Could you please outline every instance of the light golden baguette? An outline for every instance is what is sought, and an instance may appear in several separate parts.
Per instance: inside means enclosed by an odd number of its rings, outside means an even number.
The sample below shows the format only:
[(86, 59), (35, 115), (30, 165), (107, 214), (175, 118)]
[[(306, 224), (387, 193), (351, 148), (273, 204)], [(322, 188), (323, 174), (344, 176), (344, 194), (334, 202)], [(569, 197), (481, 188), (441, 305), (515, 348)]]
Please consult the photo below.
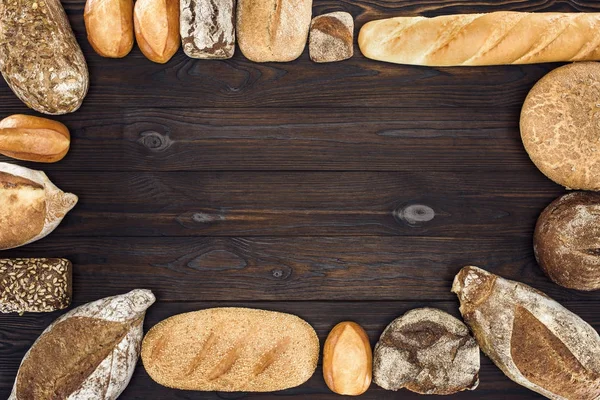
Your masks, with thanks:
[(548, 398), (556, 400), (595, 400), (600, 398), (600, 336), (589, 324), (541, 292), (521, 283), (505, 279), (477, 267), (466, 266), (456, 275), (451, 291), (456, 293), (460, 302), (460, 311), (466, 324), (470, 327), (481, 349), (513, 381)]
[(541, 13), (496, 12), (487, 14), (463, 14), (443, 16), (434, 18), (416, 17), (402, 17), (373, 21), (364, 25), (360, 32), (358, 42), (362, 53), (369, 58), (393, 63), (432, 66), (471, 66), (542, 63), (547, 62), (600, 60), (600, 13)]
[(95, 51), (101, 56), (111, 58), (120, 58), (124, 57), (131, 51), (134, 42), (133, 11), (134, 5), (133, 0), (87, 0), (85, 5), (84, 14), (84, 20), (86, 28), (88, 40)]
[(314, 374), (319, 355), (319, 341), (313, 328), (305, 321), (293, 315), (263, 310), (239, 308), (214, 308), (174, 316), (159, 323), (147, 333), (142, 346), (142, 358), (144, 366), (151, 378), (162, 385), (183, 390), (265, 392), (281, 390), (297, 386), (308, 380)]
[(22, 160), (47, 163), (51, 163), (59, 161), (66, 155), (70, 147), (70, 134), (68, 128), (63, 124), (59, 122), (44, 118), (26, 115), (16, 114), (3, 119), (0, 123), (0, 154), (17, 159)]

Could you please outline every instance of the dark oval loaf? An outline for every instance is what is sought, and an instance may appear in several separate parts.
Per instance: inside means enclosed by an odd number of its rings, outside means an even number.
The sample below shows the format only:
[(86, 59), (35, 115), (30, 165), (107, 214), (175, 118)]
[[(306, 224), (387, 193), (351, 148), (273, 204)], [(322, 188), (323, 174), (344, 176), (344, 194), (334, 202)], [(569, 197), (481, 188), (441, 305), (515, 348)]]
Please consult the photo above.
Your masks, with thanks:
[(6, 81), (15, 94), (28, 106), (39, 112), (47, 114), (63, 114), (75, 111), (79, 108), (87, 92), (89, 83), (87, 66), (81, 50), (74, 36), (60, 0), (33, 1), (29, 0), (0, 1), (0, 70)]
[(562, 196), (550, 204), (541, 214), (537, 223), (534, 236), (534, 250), (537, 261), (546, 274), (556, 283), (567, 288), (590, 291), (600, 289), (600, 194), (584, 192), (576, 192)]

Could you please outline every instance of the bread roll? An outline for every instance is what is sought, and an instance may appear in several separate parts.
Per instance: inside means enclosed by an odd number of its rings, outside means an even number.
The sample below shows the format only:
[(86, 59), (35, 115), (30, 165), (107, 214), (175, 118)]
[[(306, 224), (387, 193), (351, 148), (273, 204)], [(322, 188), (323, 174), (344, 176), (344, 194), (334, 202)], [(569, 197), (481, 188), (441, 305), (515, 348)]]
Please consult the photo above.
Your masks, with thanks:
[(370, 387), (372, 376), (372, 352), (368, 336), (362, 327), (354, 322), (340, 322), (330, 332), (325, 343), (323, 353), (323, 373), (324, 379), (329, 389), (338, 394), (356, 396), (365, 392)]
[(430, 66), (472, 66), (540, 63), (566, 61), (600, 60), (600, 36), (597, 29), (600, 24), (600, 13), (544, 13), (495, 12), (487, 14), (462, 14), (441, 16), (433, 18), (417, 17), (400, 17), (368, 22), (360, 30), (358, 42), (362, 53), (368, 58), (395, 63)]
[(413, 309), (395, 320), (386, 327), (375, 348), (374, 354), (373, 375), (375, 383), (385, 389), (394, 391), (404, 388), (420, 394), (428, 394), (447, 395), (468, 389), (473, 390), (478, 386), (479, 380), (480, 357), (478, 345), (471, 336), (467, 327), (459, 320), (440, 310), (432, 308)]
[(3, 119), (0, 123), (0, 154), (17, 159), (37, 162), (50, 163), (59, 161), (68, 153), (70, 146), (70, 134), (68, 128), (63, 124), (59, 122), (44, 118), (17, 114)]
[(354, 23), (352, 15), (346, 12), (334, 12), (314, 17), (311, 23), (309, 41), (309, 51), (311, 60), (319, 63), (341, 61), (353, 57), (353, 39)]
[(55, 258), (51, 259), (41, 258), (18, 258), (14, 259), (0, 259), (0, 313), (49, 312), (64, 309), (70, 305), (72, 294), (72, 265), (69, 260)]
[(9, 400), (53, 400), (58, 399), (81, 400), (115, 400), (127, 386), (135, 368), (139, 355), (140, 344), (143, 334), (143, 322), (146, 310), (156, 301), (153, 295), (149, 290), (135, 290), (123, 295), (110, 297), (80, 306), (59, 318), (45, 330), (24, 357), (19, 369)]
[(111, 58), (121, 58), (126, 56), (131, 51), (134, 41), (133, 12), (134, 5), (133, 0), (87, 0), (85, 5), (84, 14), (84, 19), (89, 43), (100, 56)]
[(30, 169), (6, 163), (0, 163), (0, 227), (0, 251), (24, 245), (43, 238), (51, 232), (59, 225), (66, 213), (74, 207), (78, 199), (74, 194), (63, 192), (52, 183), (43, 172)]
[(571, 189), (600, 190), (600, 142), (598, 138), (598, 118), (600, 118), (600, 105), (598, 94), (600, 87), (600, 63), (590, 62), (570, 64), (559, 68), (549, 73), (536, 84), (529, 93), (522, 108), (520, 124), (521, 135), (524, 146), (534, 164), (549, 178), (559, 184)]
[(560, 197), (550, 204), (542, 213), (538, 219), (534, 236), (534, 250), (537, 261), (547, 275), (556, 283), (567, 288), (590, 291), (600, 289), (600, 194), (585, 192), (575, 192)]
[(454, 279), (452, 291), (457, 294), (460, 302), (460, 312), (482, 349), (510, 379), (548, 398), (558, 400), (574, 399), (583, 400), (596, 400), (600, 395), (600, 336), (589, 324), (544, 294), (524, 284), (505, 279), (476, 267), (469, 266), (463, 268)]
[(143, 54), (151, 61), (162, 64), (168, 62), (177, 51), (180, 45), (179, 20), (179, 0), (137, 0), (134, 9), (134, 24), (135, 36), (139, 47)]
[(75, 38), (60, 0), (33, 1), (29, 0), (0, 0), (0, 70), (6, 81), (15, 94), (28, 106), (39, 112), (49, 114), (63, 114), (76, 111), (80, 106), (88, 90), (89, 82), (87, 65), (82, 52)]
[(180, 0), (180, 31), (184, 53), (190, 57), (201, 59), (228, 59), (233, 56), (235, 49), (235, 0)]
[(237, 36), (240, 49), (246, 58), (255, 62), (286, 62), (294, 60), (301, 55), (306, 45), (312, 13), (312, 0), (238, 0), (236, 21)]
[(147, 333), (142, 346), (142, 358), (144, 366), (151, 378), (162, 385), (183, 390), (265, 392), (281, 390), (297, 386), (308, 380), (314, 374), (319, 355), (319, 342), (315, 332), (309, 324), (293, 315), (261, 310), (238, 308), (214, 308), (174, 316), (159, 323)]

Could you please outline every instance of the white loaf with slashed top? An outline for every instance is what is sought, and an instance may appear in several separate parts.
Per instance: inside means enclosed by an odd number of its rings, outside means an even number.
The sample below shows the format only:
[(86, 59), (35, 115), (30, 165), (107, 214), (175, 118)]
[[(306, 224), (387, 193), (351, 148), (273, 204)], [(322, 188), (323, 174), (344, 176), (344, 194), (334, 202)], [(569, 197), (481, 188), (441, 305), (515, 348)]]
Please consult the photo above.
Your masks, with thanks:
[(362, 53), (368, 58), (392, 63), (431, 66), (474, 66), (600, 60), (600, 13), (546, 13), (495, 12), (486, 14), (462, 14), (441, 16), (433, 18), (420, 17), (401, 17), (372, 21), (364, 25), (360, 32), (358, 42)]

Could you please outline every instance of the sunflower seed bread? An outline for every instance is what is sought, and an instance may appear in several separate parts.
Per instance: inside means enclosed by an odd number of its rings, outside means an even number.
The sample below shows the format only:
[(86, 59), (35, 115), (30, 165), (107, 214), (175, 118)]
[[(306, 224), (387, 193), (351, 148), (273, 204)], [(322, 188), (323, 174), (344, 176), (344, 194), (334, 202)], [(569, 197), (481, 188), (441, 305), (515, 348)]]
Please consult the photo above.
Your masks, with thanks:
[(72, 265), (69, 260), (56, 258), (17, 258), (13, 259), (0, 259), (0, 313), (51, 312), (67, 308), (71, 304), (72, 292)]

